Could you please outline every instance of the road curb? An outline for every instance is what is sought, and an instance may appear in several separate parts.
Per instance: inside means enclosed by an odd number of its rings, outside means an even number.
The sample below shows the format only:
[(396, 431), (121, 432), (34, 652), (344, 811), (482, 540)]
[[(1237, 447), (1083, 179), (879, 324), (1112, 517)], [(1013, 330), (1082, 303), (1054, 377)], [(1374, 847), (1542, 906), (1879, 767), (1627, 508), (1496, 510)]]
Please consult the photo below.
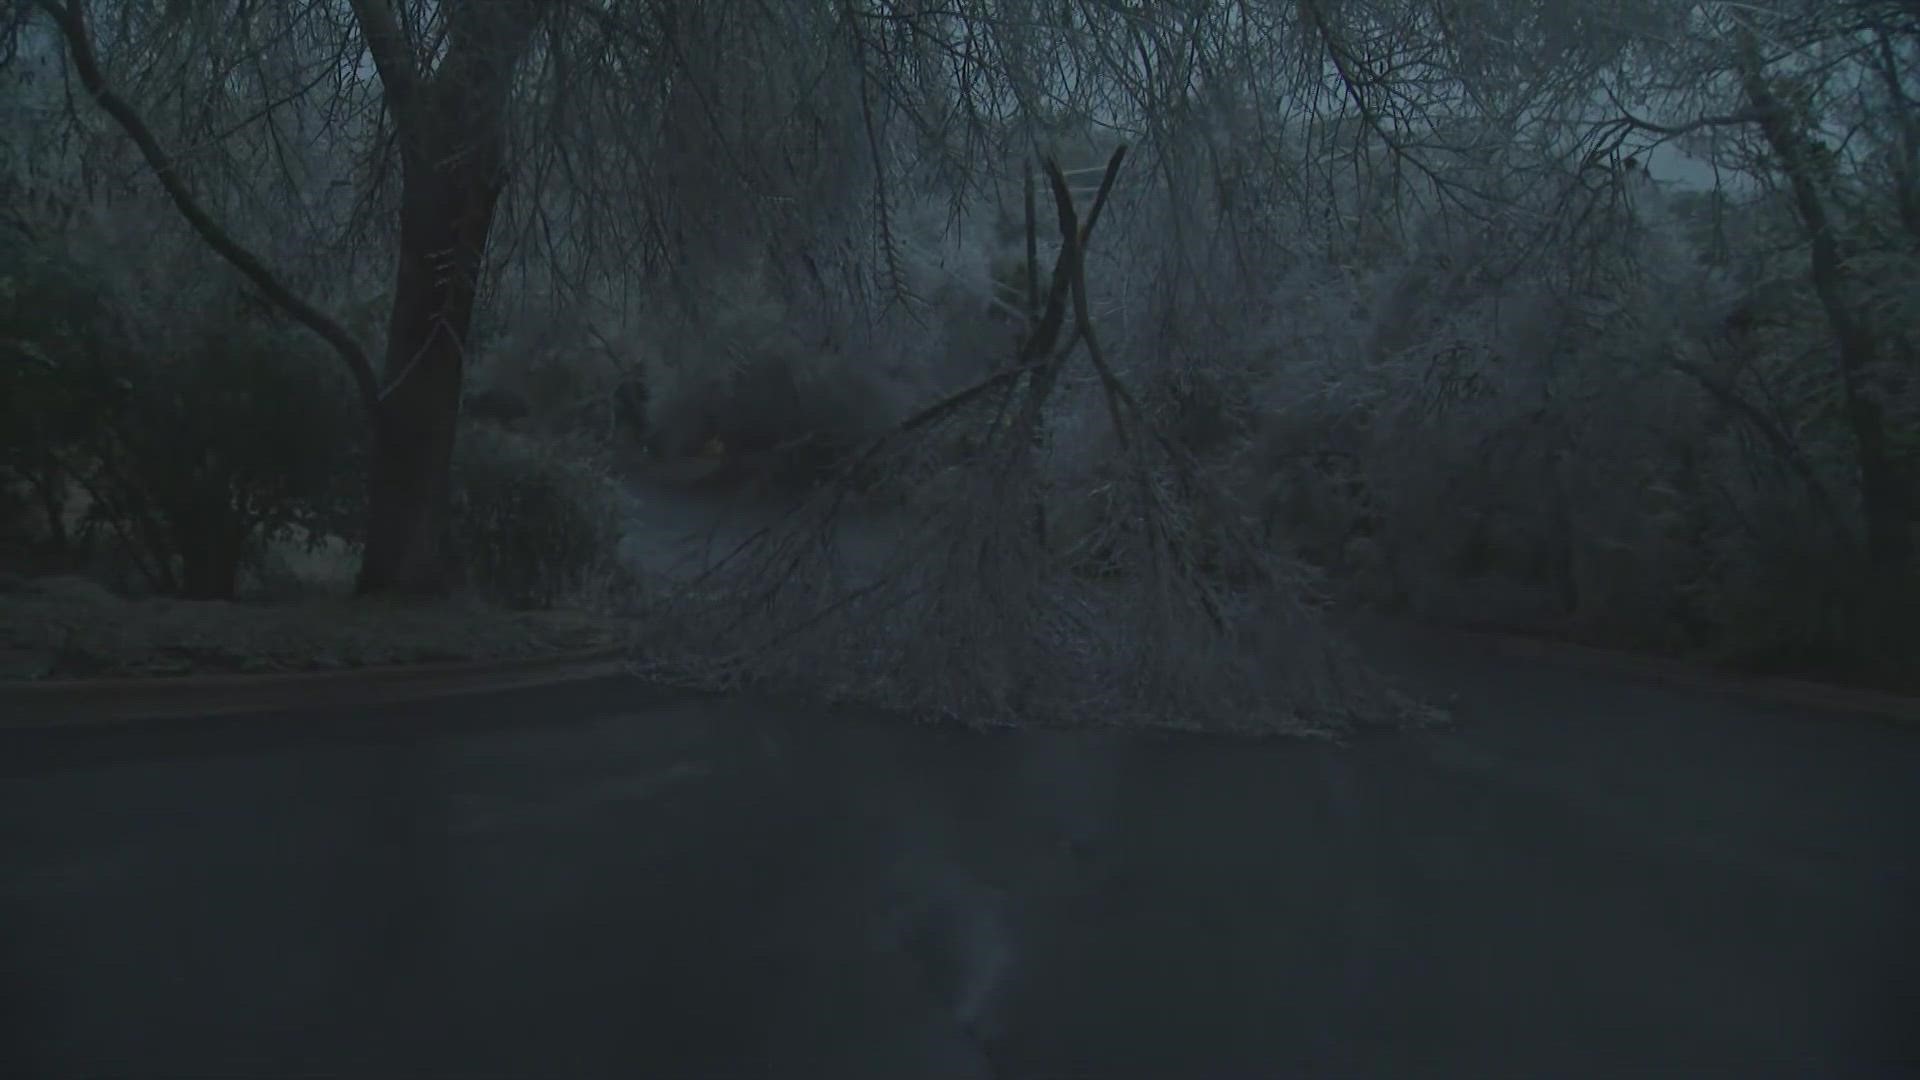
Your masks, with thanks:
[(1477, 643), (1502, 656), (1513, 659), (1540, 661), (1682, 689), (1729, 697), (1763, 706), (1797, 707), (1920, 724), (1920, 698), (1893, 693), (1790, 678), (1744, 675), (1668, 658), (1643, 655), (1566, 642), (1491, 631), (1425, 624), (1425, 628)]
[(372, 706), (608, 677), (626, 673), (626, 648), (607, 646), (552, 655), (289, 673), (28, 681), (0, 683), (0, 729), (33, 729), (347, 706)]

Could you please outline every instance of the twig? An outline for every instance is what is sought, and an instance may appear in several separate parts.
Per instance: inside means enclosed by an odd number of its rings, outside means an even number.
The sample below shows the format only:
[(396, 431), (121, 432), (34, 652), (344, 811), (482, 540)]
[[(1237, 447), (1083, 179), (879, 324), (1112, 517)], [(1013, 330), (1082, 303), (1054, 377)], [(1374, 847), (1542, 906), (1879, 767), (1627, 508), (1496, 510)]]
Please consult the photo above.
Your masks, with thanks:
[(295, 294), (274, 275), (261, 260), (220, 227), (187, 188), (174, 162), (135, 108), (108, 86), (87, 30), (81, 0), (37, 0), (65, 37), (80, 82), (104, 112), (117, 122), (152, 168), (154, 175), (185, 220), (213, 250), (248, 278), (271, 301), (328, 343), (347, 366), (369, 415), (378, 414), (380, 389), (371, 360), (356, 339), (341, 324)]

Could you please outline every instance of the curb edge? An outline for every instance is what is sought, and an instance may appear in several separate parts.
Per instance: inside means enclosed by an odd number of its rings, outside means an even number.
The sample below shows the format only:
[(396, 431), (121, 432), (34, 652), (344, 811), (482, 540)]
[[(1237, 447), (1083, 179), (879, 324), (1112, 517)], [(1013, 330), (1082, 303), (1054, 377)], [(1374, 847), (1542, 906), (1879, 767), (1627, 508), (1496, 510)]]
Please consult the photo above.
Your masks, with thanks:
[(130, 677), (103, 679), (27, 680), (0, 684), (0, 730), (74, 728), (110, 723), (302, 710), (315, 707), (372, 706), (529, 687), (618, 675), (627, 671), (625, 646), (605, 646), (546, 655), (281, 673)]

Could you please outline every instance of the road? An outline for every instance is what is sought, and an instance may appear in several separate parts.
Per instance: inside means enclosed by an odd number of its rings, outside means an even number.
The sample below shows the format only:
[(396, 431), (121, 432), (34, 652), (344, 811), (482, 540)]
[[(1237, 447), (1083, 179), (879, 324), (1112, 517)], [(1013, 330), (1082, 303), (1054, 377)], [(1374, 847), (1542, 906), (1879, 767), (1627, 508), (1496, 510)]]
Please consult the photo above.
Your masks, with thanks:
[(1490, 657), (1434, 639), (1385, 635), (1371, 647), (1422, 689), (1459, 694), (1456, 727), (1331, 745), (1039, 732), (981, 734), (671, 695), (619, 678), (386, 709), (222, 718), (150, 728), (0, 736), (0, 1076), (746, 1077), (1891, 1076), (1920, 1071), (1920, 727), (1747, 704)]

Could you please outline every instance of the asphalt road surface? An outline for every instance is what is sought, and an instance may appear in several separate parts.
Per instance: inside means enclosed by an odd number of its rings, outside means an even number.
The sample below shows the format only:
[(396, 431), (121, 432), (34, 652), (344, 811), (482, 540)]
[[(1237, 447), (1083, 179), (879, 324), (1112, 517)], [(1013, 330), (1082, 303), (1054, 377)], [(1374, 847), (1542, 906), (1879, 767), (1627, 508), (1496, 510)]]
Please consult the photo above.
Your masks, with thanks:
[(0, 1076), (907, 1077), (1632, 1076), (1894, 1076), (1920, 1069), (1920, 727), (1740, 704), (1388, 636), (1381, 653), (1423, 687), (1460, 694), (1456, 728), (1328, 745), (1033, 733), (983, 735), (680, 697), (618, 679), (351, 714), (264, 716), (90, 733), (0, 735)]

